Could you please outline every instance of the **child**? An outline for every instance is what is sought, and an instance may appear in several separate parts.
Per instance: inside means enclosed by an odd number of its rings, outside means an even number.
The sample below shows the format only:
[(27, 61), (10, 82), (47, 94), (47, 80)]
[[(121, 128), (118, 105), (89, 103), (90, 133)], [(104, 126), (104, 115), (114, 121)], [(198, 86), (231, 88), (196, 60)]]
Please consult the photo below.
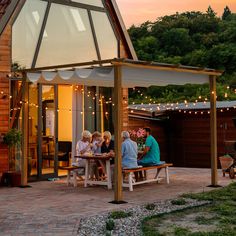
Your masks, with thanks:
[(92, 134), (92, 152), (93, 150), (94, 154), (101, 153), (101, 147), (103, 142), (102, 135), (100, 132), (96, 131)]
[[(101, 153), (101, 148), (103, 141), (102, 134), (100, 132), (96, 131), (92, 134), (92, 151), (93, 151), (95, 155)], [(102, 162), (103, 161), (99, 161), (97, 162), (99, 178), (100, 180), (104, 179), (105, 175), (105, 168)]]

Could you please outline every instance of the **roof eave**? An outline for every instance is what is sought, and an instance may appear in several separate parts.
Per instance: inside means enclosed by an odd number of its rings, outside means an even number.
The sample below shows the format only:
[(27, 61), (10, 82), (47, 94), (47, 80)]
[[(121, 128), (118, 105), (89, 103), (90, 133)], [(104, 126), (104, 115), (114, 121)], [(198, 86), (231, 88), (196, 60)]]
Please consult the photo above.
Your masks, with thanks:
[(21, 0), (12, 0), (8, 6), (7, 7), (5, 13), (1, 19), (0, 24), (0, 36), (1, 36), (4, 30), (9, 22), (9, 21), (14, 13), (15, 10), (18, 4)]
[(138, 60), (138, 59), (137, 55), (135, 51), (129, 35), (126, 28), (120, 12), (117, 4), (115, 0), (110, 0), (111, 3), (114, 9), (119, 22), (121, 28), (125, 39), (129, 50), (133, 60)]

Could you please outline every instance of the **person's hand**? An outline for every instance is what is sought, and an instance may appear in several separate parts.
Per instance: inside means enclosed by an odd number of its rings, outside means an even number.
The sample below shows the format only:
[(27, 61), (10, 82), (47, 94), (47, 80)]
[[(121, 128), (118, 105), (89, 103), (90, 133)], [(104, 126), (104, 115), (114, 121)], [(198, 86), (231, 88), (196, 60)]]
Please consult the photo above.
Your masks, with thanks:
[(115, 156), (115, 152), (112, 150), (109, 152), (110, 156), (114, 157)]

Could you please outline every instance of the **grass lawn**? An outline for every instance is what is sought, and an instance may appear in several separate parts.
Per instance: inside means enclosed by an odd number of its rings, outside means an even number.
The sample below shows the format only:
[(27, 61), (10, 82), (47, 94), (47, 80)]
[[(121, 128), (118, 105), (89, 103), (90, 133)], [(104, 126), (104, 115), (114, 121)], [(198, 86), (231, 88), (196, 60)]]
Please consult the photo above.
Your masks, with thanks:
[(167, 214), (158, 215), (149, 217), (144, 219), (142, 223), (142, 228), (144, 236), (170, 236), (168, 235), (185, 236), (231, 236), (236, 235), (236, 183), (233, 183), (226, 187), (208, 192), (198, 193), (200, 194), (186, 194), (182, 195), (182, 198), (191, 198), (199, 200), (207, 200), (212, 202), (204, 206), (198, 207), (189, 208), (184, 210), (174, 212)]

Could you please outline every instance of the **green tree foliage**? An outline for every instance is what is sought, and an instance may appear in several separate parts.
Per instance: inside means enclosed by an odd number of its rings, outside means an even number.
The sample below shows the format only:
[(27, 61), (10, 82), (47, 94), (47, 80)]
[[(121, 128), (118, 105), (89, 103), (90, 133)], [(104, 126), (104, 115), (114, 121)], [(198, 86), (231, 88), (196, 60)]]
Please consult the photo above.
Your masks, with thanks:
[(227, 5), (224, 9), (223, 16), (222, 14), (222, 19), (225, 20), (232, 14), (231, 11)]
[[(236, 75), (236, 14), (231, 12), (226, 5), (221, 19), (210, 6), (205, 13), (197, 11), (179, 13), (159, 18), (154, 22), (148, 21), (139, 26), (130, 26), (129, 33), (139, 59), (142, 60), (155, 61), (165, 63), (179, 64), (224, 70), (224, 75), (220, 78), (218, 88), (218, 100), (231, 99), (236, 99), (235, 93)], [(208, 86), (185, 85), (187, 86), (168, 86), (163, 88), (155, 87), (149, 88), (148, 90), (144, 89), (138, 93), (137, 90), (131, 92), (131, 101), (155, 100), (158, 102), (165, 102), (178, 101), (188, 99), (193, 101), (198, 99), (199, 95), (205, 98), (209, 97), (209, 90)], [(228, 92), (227, 85), (231, 85), (231, 90)]]

